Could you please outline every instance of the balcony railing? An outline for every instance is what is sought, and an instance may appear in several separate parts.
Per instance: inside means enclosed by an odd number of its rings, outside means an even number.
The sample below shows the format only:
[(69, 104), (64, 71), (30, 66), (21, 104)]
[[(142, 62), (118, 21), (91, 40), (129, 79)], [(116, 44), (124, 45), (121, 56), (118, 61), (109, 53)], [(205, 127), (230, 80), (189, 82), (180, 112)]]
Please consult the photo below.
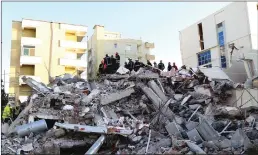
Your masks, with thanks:
[(22, 37), (21, 40), (21, 45), (24, 46), (24, 45), (33, 46), (39, 45), (43, 42), (41, 40), (37, 38), (27, 37)]
[(68, 32), (74, 32), (80, 34), (85, 34), (87, 31), (88, 27), (84, 26), (76, 25), (62, 24), (61, 23), (60, 28)]
[(155, 60), (155, 55), (146, 54), (146, 59), (149, 60)]
[(146, 42), (145, 45), (146, 48), (155, 48), (155, 47), (154, 43), (152, 43)]
[(27, 75), (20, 75), (19, 78), (19, 85), (25, 84), (22, 79), (23, 76), (29, 77), (38, 82), (41, 82), (41, 78), (37, 76)]
[(23, 65), (31, 65), (40, 64), (42, 60), (41, 57), (33, 56), (31, 56), (21, 55), (20, 59), (20, 63), (21, 67)]
[(24, 19), (23, 21), (22, 19), (22, 28), (38, 28), (36, 27), (40, 26), (41, 22), (40, 24), (40, 21), (28, 20)]
[(85, 42), (80, 42), (70, 41), (64, 40), (60, 40), (60, 47), (69, 48), (75, 49), (79, 49), (86, 50), (87, 48), (87, 43)]
[(87, 67), (87, 62), (82, 60), (76, 59), (71, 59), (63, 58), (59, 58), (59, 65), (73, 67), (81, 68), (81, 67), (85, 68), (83, 67)]

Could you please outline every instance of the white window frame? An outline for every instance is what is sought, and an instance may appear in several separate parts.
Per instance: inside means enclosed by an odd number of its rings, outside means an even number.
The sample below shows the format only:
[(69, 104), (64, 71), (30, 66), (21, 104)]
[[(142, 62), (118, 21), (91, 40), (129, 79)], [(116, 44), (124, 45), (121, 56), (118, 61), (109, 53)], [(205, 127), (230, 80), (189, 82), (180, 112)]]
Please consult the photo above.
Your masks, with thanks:
[[(23, 46), (22, 49), (22, 55), (25, 56), (34, 56), (35, 54), (35, 46)], [(25, 49), (28, 49), (29, 51), (28, 55), (26, 54), (25, 53)], [(32, 51), (30, 50), (34, 49), (34, 55), (32, 55)]]

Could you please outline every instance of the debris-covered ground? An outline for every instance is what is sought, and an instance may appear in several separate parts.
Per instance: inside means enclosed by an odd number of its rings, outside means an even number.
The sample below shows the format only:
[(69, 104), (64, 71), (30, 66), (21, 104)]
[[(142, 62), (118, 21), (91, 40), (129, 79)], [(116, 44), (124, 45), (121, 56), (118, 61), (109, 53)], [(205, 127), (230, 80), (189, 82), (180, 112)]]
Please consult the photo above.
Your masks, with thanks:
[(178, 72), (171, 77), (160, 76), (160, 72), (152, 68), (141, 68), (138, 72), (129, 74), (126, 69), (120, 67), (117, 74), (103, 76), (96, 82), (88, 82), (77, 77), (72, 77), (67, 74), (61, 78), (57, 78), (47, 86), (24, 76), (22, 80), (36, 91), (28, 100), (27, 106), (10, 126), (8, 130), (2, 137), (1, 150), (2, 154), (96, 154), (142, 154), (146, 153), (155, 154), (232, 154), (255, 153), (258, 142), (258, 131), (257, 114), (253, 111), (244, 111), (234, 106), (228, 100), (232, 95), (230, 90), (234, 89), (234, 85), (231, 81), (223, 80), (209, 81), (201, 71), (196, 71), (192, 76), (185, 72)]

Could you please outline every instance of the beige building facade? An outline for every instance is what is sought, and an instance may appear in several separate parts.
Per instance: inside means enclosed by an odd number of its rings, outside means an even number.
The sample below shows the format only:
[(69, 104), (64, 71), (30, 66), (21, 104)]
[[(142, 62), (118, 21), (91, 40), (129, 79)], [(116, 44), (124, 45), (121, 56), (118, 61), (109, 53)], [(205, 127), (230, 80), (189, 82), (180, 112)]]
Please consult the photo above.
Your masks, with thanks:
[(130, 58), (133, 60), (139, 59), (140, 61), (146, 63), (148, 59), (149, 60), (154, 60), (156, 56), (152, 55), (151, 56), (151, 51), (154, 47), (154, 43), (143, 42), (142, 40), (132, 39), (126, 39), (122, 38), (120, 33), (118, 32), (114, 32), (106, 31), (104, 27), (104, 26), (99, 25), (95, 25), (93, 29), (94, 29), (93, 35), (89, 38), (88, 43), (88, 48), (89, 50), (87, 54), (88, 60), (88, 71), (87, 75), (89, 79), (94, 78), (95, 78), (98, 68), (99, 65), (105, 56), (106, 54), (115, 56), (116, 51), (120, 56), (120, 65), (122, 65)]
[(85, 36), (87, 32), (87, 26), (69, 24), (54, 22), (43, 21), (27, 19), (23, 19), (22, 21), (12, 21), (12, 39), (11, 46), (10, 69), (11, 74), (10, 77), (9, 93), (14, 93), (17, 99), (24, 100), (31, 94), (31, 88), (21, 81), (21, 77), (25, 75), (30, 77), (40, 82), (47, 84), (49, 83), (49, 77), (53, 77), (61, 75), (65, 73), (69, 73), (74, 75), (78, 74), (81, 70), (85, 70), (87, 66), (86, 60), (81, 60), (80, 58), (85, 52), (87, 48), (87, 42), (82, 41)]

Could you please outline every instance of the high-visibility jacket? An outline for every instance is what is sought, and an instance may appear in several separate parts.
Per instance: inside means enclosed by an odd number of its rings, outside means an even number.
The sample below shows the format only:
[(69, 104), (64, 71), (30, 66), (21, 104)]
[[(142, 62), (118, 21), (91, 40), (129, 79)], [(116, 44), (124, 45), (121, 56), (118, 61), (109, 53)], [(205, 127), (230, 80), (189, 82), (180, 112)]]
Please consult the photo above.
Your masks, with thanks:
[(6, 105), (3, 112), (2, 119), (11, 118), (11, 109), (9, 105)]

